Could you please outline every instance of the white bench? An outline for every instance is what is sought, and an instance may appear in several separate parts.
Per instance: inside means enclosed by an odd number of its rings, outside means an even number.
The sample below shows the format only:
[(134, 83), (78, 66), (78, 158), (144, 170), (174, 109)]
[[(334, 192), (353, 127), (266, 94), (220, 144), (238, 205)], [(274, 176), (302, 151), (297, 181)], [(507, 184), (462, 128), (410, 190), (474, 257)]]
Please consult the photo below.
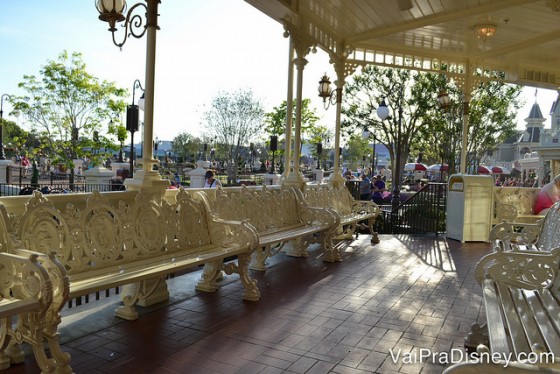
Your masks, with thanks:
[(307, 247), (313, 243), (320, 243), (323, 250), (323, 260), (331, 262), (340, 261), (340, 255), (333, 245), (332, 239), (339, 224), (339, 217), (333, 210), (326, 208), (312, 207), (304, 199), (299, 190), (291, 187), (276, 187), (258, 186), (252, 187), (242, 186), (238, 188), (219, 188), (201, 192), (207, 195), (211, 203), (211, 210), (218, 217), (228, 220), (242, 220), (246, 221), (255, 227), (258, 233), (258, 245), (259, 249), (254, 252), (250, 266), (254, 270), (264, 271), (266, 258), (278, 254), (289, 241), (292, 245), (284, 251), (288, 256), (301, 257), (308, 256)]
[[(327, 185), (307, 185), (303, 192), (304, 198), (310, 206), (326, 208), (332, 208), (339, 216), (340, 220), (340, 224), (337, 230), (337, 239), (352, 239), (354, 235), (358, 236), (358, 228), (363, 229), (367, 228), (372, 236), (371, 243), (375, 244), (379, 243), (379, 238), (375, 228), (375, 221), (380, 213), (380, 209), (378, 205), (371, 201), (355, 200), (348, 190), (345, 186), (334, 188)], [(362, 222), (367, 220), (367, 225)]]
[[(465, 345), (468, 351), (476, 351), (480, 355), (502, 360), (502, 365), (506, 360), (519, 362), (519, 372), (553, 372), (548, 370), (552, 369), (560, 370), (560, 294), (559, 290), (560, 284), (559, 270), (560, 260), (560, 247), (549, 252), (533, 251), (500, 251), (487, 255), (477, 264), (475, 272), (476, 278), (482, 288), (486, 315), (486, 325), (473, 324), (471, 332), (465, 339)], [(445, 373), (466, 373), (470, 370), (477, 370), (476, 363), (468, 363), (449, 368)], [(502, 372), (500, 361), (493, 364), (478, 368), (481, 373)]]
[[(57, 252), (57, 257), (64, 266), (69, 276), (69, 298), (75, 298), (116, 287), (128, 285), (121, 294), (123, 304), (117, 308), (115, 315), (121, 318), (132, 320), (138, 317), (135, 305), (151, 296), (168, 275), (209, 263), (212, 270), (205, 273), (196, 286), (197, 290), (211, 292), (217, 291), (217, 280), (223, 269), (227, 274), (238, 273), (245, 290), (243, 300), (256, 301), (261, 297), (255, 282), (249, 277), (248, 266), (251, 254), (256, 248), (259, 239), (254, 229), (245, 222), (226, 222), (208, 214), (208, 204), (202, 195), (196, 199), (182, 189), (177, 193), (175, 202), (159, 201), (156, 197), (142, 190), (138, 192), (110, 193), (105, 197), (99, 191), (70, 198), (75, 204), (67, 204), (64, 209), (57, 209), (53, 201), (36, 191), (25, 205), (25, 211), (20, 214), (7, 210), (13, 229), (14, 247), (22, 246), (38, 253)], [(46, 329), (55, 333), (60, 319), (59, 313), (46, 313)], [(50, 305), (52, 310), (61, 310), (64, 299)], [(223, 262), (229, 256), (237, 256), (238, 262)], [(71, 371), (68, 362), (65, 367), (57, 370), (64, 372)]]
[[(69, 360), (69, 356), (61, 353), (56, 334), (52, 334), (47, 328), (47, 316), (50, 312), (55, 292), (46, 269), (39, 263), (37, 254), (31, 254), (21, 250), (12, 250), (16, 253), (0, 252), (0, 319), (1, 323), (0, 338), (0, 370), (7, 369), (13, 364), (20, 363), (26, 359), (20, 343), (27, 343), (31, 345), (38, 365), (44, 373), (55, 372), (58, 362), (53, 358), (48, 357), (44, 348), (44, 340), (48, 341), (51, 352), (63, 366)], [(10, 247), (10, 240), (4, 219), (0, 216), (0, 242), (3, 248)], [(52, 253), (49, 260), (58, 267), (58, 271), (63, 270)]]

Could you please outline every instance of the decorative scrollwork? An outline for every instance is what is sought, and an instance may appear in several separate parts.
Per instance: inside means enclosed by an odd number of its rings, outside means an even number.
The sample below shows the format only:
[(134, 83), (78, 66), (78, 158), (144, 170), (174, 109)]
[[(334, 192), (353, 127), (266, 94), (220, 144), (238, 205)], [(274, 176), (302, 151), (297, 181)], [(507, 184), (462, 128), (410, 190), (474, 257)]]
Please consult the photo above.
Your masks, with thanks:
[(146, 29), (144, 17), (140, 14), (134, 14), (135, 10), (142, 6), (147, 12), (147, 6), (142, 3), (138, 3), (131, 7), (127, 14), (124, 25), (125, 31), (123, 39), (120, 43), (116, 41), (115, 34), (116, 29), (114, 28), (109, 30), (112, 32), (112, 36), (114, 44), (120, 48), (125, 44), (129, 36), (132, 36), (136, 38), (141, 38), (146, 33)]
[(476, 266), (475, 275), (478, 282), (481, 283), (485, 279), (491, 279), (498, 282), (515, 287), (525, 289), (541, 289), (547, 287), (551, 287), (556, 280), (558, 274), (560, 259), (560, 248), (556, 248), (550, 252), (527, 251), (519, 252), (498, 252), (492, 253), (483, 257)]

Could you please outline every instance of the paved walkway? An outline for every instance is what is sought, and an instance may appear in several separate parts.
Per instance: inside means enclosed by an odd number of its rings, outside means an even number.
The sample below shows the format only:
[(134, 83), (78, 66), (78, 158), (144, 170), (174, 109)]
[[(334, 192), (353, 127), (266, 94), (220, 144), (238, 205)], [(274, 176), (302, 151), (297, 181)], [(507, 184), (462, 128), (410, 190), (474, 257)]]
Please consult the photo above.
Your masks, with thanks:
[[(381, 244), (370, 246), (368, 235), (360, 235), (359, 240), (343, 244), (345, 251), (342, 263), (325, 263), (321, 260), (320, 251), (311, 247), (309, 258), (291, 258), (282, 254), (269, 259), (266, 273), (253, 272), (263, 297), (255, 303), (241, 301), (242, 288), (236, 275), (226, 276), (216, 294), (195, 293), (193, 285), (200, 271), (179, 276), (169, 281), (172, 296), (169, 303), (141, 310), (141, 317), (135, 321), (124, 321), (112, 316), (118, 296), (65, 310), (61, 332), (64, 350), (72, 354), (72, 367), (76, 373), (388, 373), (441, 373), (445, 366), (445, 354), (462, 351), (463, 339), (473, 321), (484, 319), (479, 288), (473, 276), (474, 266), (479, 258), (491, 250), (488, 243), (461, 243), (443, 238), (381, 235)], [(13, 366), (4, 373), (39, 373), (33, 357), (29, 356), (25, 363)], [(435, 360), (419, 356), (430, 353), (435, 355)]]

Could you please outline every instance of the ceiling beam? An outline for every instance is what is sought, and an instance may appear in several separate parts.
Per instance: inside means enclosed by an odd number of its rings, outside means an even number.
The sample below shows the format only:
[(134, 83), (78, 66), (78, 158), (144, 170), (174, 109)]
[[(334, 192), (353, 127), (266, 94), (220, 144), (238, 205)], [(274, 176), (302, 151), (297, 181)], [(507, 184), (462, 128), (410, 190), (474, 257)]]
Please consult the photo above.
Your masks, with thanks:
[(494, 2), (479, 6), (448, 13), (441, 13), (435, 14), (410, 21), (406, 21), (390, 27), (380, 28), (376, 28), (357, 34), (346, 39), (348, 44), (354, 44), (375, 38), (416, 29), (427, 26), (456, 20), (483, 14), (495, 12), (504, 9), (531, 3), (539, 0), (502, 0), (504, 1)]

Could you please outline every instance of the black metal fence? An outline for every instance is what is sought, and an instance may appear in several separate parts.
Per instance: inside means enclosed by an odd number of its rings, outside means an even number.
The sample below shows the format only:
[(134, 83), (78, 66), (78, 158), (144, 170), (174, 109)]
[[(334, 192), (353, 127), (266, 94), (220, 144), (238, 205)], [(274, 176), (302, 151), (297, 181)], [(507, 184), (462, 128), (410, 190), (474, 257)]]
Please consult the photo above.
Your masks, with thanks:
[(417, 192), (401, 203), (395, 208), (389, 205), (381, 205), (382, 213), (379, 217), (377, 223), (377, 231), (382, 234), (425, 234), (432, 233), (436, 235), (442, 234), (446, 232), (447, 192), (447, 183), (429, 183)]

